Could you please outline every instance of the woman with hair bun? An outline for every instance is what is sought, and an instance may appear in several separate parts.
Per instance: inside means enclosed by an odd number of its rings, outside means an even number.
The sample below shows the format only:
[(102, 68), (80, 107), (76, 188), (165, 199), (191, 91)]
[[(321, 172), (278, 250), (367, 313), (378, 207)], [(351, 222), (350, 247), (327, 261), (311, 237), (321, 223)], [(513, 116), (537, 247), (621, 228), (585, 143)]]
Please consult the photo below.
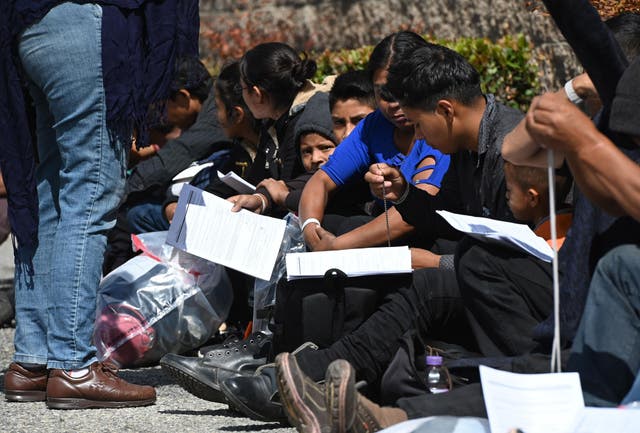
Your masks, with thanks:
[(293, 48), (286, 44), (277, 42), (271, 42), (258, 45), (246, 52), (240, 62), (241, 82), (244, 100), (254, 117), (262, 120), (261, 137), (256, 158), (247, 180), (255, 185), (267, 177), (287, 181), (305, 172), (297, 152), (294, 137), (295, 124), (308, 99), (318, 91), (328, 91), (331, 83), (318, 85), (310, 81), (317, 68), (316, 63), (305, 54), (301, 57)]

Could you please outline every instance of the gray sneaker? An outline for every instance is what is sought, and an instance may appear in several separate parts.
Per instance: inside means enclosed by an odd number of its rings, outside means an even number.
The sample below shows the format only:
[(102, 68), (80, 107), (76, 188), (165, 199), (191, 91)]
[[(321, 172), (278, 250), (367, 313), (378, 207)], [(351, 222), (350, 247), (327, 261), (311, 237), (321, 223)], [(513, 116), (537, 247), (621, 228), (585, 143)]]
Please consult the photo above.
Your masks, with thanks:
[(287, 353), (281, 353), (276, 359), (277, 379), (281, 402), (290, 422), (299, 432), (308, 433), (348, 433), (356, 421), (358, 397), (355, 382), (355, 373), (353, 368), (346, 360), (337, 360), (332, 362), (327, 369), (324, 384), (316, 383), (303, 373), (299, 367), (294, 356)]
[(326, 407), (324, 386), (318, 384), (305, 375), (299, 367), (295, 358), (291, 353), (283, 352), (277, 356), (275, 361), (277, 382), (280, 400), (289, 421), (299, 432), (308, 433), (329, 433), (328, 426), (332, 426), (331, 415)]
[(356, 391), (355, 376), (355, 371), (348, 361), (340, 359), (332, 362), (326, 370), (325, 381), (325, 403), (331, 419), (331, 432), (342, 433), (350, 431), (356, 419), (357, 412), (358, 392)]

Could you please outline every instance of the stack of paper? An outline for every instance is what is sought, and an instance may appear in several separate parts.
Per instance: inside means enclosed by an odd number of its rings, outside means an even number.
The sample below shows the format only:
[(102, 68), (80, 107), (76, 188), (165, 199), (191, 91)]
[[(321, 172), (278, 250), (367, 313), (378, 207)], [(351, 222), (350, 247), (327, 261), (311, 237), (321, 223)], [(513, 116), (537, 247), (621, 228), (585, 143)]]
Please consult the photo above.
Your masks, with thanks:
[(232, 203), (190, 185), (185, 185), (180, 195), (176, 211), (169, 230), (166, 242), (175, 247), (202, 258), (237, 270), (264, 280), (269, 280), (283, 239), (286, 224), (284, 220), (260, 215), (244, 210), (231, 212)]
[(232, 171), (224, 175), (218, 170), (218, 176), (221, 181), (233, 189), (240, 194), (250, 194), (256, 191), (256, 187), (255, 186), (246, 181), (241, 177)]
[(287, 275), (289, 280), (304, 278), (319, 278), (324, 276), (327, 270), (334, 268), (340, 269), (348, 276), (357, 276), (383, 274), (406, 273), (412, 273), (410, 249), (406, 246), (396, 247), (366, 248), (331, 251), (296, 253), (286, 254)]

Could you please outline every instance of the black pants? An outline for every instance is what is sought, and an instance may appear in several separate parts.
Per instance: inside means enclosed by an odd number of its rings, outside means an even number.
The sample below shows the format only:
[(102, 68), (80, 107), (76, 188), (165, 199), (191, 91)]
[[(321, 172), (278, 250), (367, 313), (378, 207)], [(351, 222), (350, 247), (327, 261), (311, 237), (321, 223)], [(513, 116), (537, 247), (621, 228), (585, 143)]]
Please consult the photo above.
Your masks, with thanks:
[(457, 277), (469, 321), (481, 353), (486, 357), (507, 356), (515, 356), (535, 351), (543, 350), (532, 337), (533, 328), (553, 312), (552, 265), (525, 253), (520, 253), (507, 248), (466, 238), (458, 252), (456, 264)]
[[(510, 371), (522, 373), (538, 373), (548, 371), (548, 356), (532, 337), (533, 328), (550, 314), (553, 308), (551, 264), (539, 260), (532, 256), (501, 247), (465, 238), (458, 251), (456, 263), (457, 276), (468, 319), (480, 352), (486, 357), (515, 357), (505, 364)], [(435, 395), (430, 393), (399, 399), (396, 404), (406, 412), (409, 418), (416, 418), (440, 415), (471, 416), (487, 417), (481, 385), (477, 383), (457, 388), (448, 393)]]
[[(462, 343), (469, 347), (469, 331), (476, 339), (481, 353), (486, 356), (517, 355), (530, 352), (537, 345), (531, 337), (532, 326), (548, 316), (552, 308), (550, 265), (524, 254), (465, 238), (459, 245), (456, 256), (457, 279), (456, 272), (436, 269), (419, 270), (414, 273), (413, 284), (390, 296), (387, 302), (353, 333), (340, 339), (329, 348), (315, 352), (303, 352), (297, 356), (301, 368), (314, 380), (321, 380), (329, 363), (336, 359), (345, 359), (353, 365), (359, 378), (371, 383), (377, 381), (397, 351), (401, 337), (410, 327), (416, 327), (420, 336)], [(467, 395), (469, 406), (461, 415), (485, 416), (479, 385), (466, 390), (460, 389), (441, 399), (429, 394), (400, 400), (407, 409), (424, 407), (425, 412), (415, 411), (415, 417), (451, 413), (448, 401), (455, 395)], [(442, 407), (436, 406), (438, 401), (442, 402)]]
[(324, 380), (325, 370), (332, 361), (338, 359), (345, 359), (353, 365), (359, 378), (373, 384), (381, 377), (399, 347), (401, 337), (410, 328), (417, 327), (423, 332), (436, 336), (447, 335), (464, 339), (468, 334), (465, 314), (454, 272), (450, 270), (424, 269), (414, 272), (412, 285), (401, 289), (389, 296), (387, 301), (354, 332), (341, 338), (329, 348), (317, 351), (304, 351), (296, 356), (300, 366), (306, 374), (315, 380)]

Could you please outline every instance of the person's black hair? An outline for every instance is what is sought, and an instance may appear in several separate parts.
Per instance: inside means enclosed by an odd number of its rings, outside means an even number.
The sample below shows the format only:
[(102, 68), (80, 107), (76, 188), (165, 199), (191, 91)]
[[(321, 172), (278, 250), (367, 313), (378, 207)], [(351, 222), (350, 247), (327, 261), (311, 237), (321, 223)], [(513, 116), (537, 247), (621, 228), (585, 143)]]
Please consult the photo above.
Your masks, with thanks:
[[(505, 160), (504, 165), (504, 170), (511, 170), (515, 181), (521, 189), (525, 191), (532, 188), (541, 193), (548, 195), (549, 186), (547, 169), (539, 167), (519, 166)], [(572, 180), (571, 176), (564, 175), (557, 172), (554, 177), (555, 181), (556, 202), (556, 206), (563, 205), (572, 185)]]
[(226, 111), (227, 117), (233, 118), (235, 114), (233, 108), (238, 106), (243, 108), (248, 115), (252, 115), (244, 100), (242, 94), (242, 87), (240, 79), (240, 61), (234, 61), (223, 66), (215, 82), (215, 87), (216, 95), (220, 100), (224, 106)]
[(186, 56), (176, 60), (173, 79), (170, 88), (172, 97), (182, 89), (186, 90), (201, 102), (205, 101), (209, 95), (212, 85), (212, 78), (205, 65), (201, 62), (199, 58), (195, 56)]
[(452, 99), (469, 107), (477, 98), (482, 96), (479, 73), (463, 56), (452, 50), (442, 46), (429, 43), (424, 47), (420, 48), (407, 57), (399, 60), (390, 66), (385, 88), (401, 105), (426, 111), (432, 111), (436, 106), (439, 99)]
[(640, 14), (629, 12), (625, 12), (606, 20), (605, 23), (611, 31), (629, 62), (632, 62), (640, 53)]
[(341, 74), (336, 78), (332, 87), (329, 93), (329, 106), (332, 111), (336, 102), (354, 99), (363, 104), (375, 109), (376, 105), (374, 89), (372, 82), (367, 71), (360, 70), (350, 71)]
[(307, 57), (306, 53), (302, 53), (302, 57), (289, 45), (277, 42), (270, 42), (257, 45), (245, 53), (240, 62), (240, 70), (242, 79), (247, 86), (256, 86), (268, 94), (276, 108), (282, 108), (290, 106), (297, 94), (304, 85), (306, 79), (312, 78), (318, 68), (315, 62)]
[(400, 31), (387, 36), (377, 44), (371, 54), (367, 65), (367, 69), (370, 79), (373, 79), (373, 74), (380, 69), (387, 70), (392, 63), (398, 59), (402, 59), (406, 57), (417, 49), (426, 45), (427, 43), (424, 38), (416, 33), (409, 31)]

